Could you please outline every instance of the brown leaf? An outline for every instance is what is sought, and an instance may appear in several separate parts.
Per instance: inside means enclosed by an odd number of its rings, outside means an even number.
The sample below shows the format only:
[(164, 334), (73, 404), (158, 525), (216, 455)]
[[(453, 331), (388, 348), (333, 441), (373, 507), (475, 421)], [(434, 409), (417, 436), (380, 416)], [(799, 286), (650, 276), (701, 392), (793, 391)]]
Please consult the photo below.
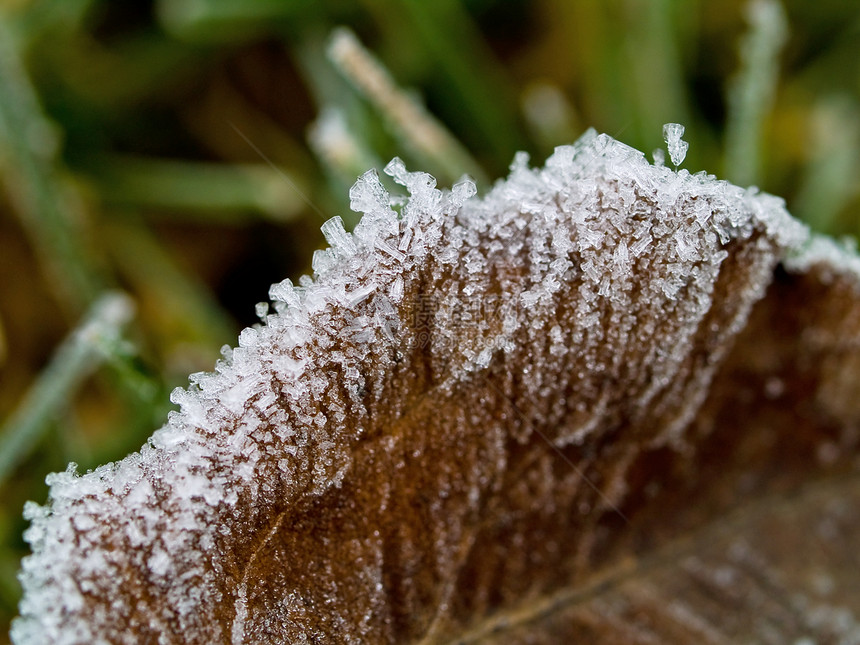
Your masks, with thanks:
[[(24, 562), (25, 597), (12, 633), (16, 643), (163, 642), (574, 642), (733, 642), (856, 642), (860, 586), (854, 574), (860, 491), (856, 479), (860, 306), (856, 260), (824, 239), (806, 245), (807, 232), (784, 211), (780, 200), (706, 177), (649, 165), (638, 151), (591, 132), (573, 147), (559, 148), (543, 170), (530, 170), (519, 156), (508, 179), (478, 201), (468, 181), (440, 193), (429, 175), (406, 172), (396, 160), (387, 169), (412, 195), (398, 214), (373, 173), (365, 174), (351, 191), (352, 206), (365, 215), (353, 236), (331, 220), (323, 228), (333, 248), (314, 257), (315, 280), (295, 289), (288, 281), (272, 287), (275, 310), (259, 328), (246, 330), (213, 374), (192, 376), (192, 387), (173, 396), (182, 407), (139, 453), (86, 475), (55, 474), (47, 507), (30, 506), (32, 556)], [(775, 267), (788, 250), (795, 255), (785, 269)]]

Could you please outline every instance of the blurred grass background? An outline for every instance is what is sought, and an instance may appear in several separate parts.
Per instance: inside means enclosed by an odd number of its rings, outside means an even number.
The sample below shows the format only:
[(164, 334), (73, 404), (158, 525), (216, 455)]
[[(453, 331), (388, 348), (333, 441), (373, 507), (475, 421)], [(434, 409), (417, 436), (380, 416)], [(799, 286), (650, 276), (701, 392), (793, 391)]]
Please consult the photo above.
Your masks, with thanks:
[(211, 369), (222, 344), (233, 343), (240, 328), (255, 323), (255, 303), (266, 300), (269, 284), (308, 272), (311, 253), (323, 243), (318, 225), (337, 213), (353, 224), (346, 192), (358, 174), (399, 154), (410, 167), (431, 171), (445, 186), (467, 171), (479, 180), (479, 191), (504, 174), (516, 150), (527, 150), (538, 165), (555, 145), (571, 142), (590, 126), (649, 153), (662, 145), (662, 123), (683, 122), (691, 148), (684, 165), (785, 196), (791, 211), (828, 234), (855, 235), (860, 231), (860, 10), (855, 0), (712, 2), (685, 0), (434, 0), (325, 0), (164, 0), (133, 2), (94, 0), (4, 0), (0, 5), (0, 414), (0, 616), (5, 626), (16, 612), (18, 560), (26, 553), (21, 512), (25, 499), (46, 500), (45, 475), (74, 461), (84, 470), (134, 451), (166, 417), (170, 389), (186, 383), (188, 373)]

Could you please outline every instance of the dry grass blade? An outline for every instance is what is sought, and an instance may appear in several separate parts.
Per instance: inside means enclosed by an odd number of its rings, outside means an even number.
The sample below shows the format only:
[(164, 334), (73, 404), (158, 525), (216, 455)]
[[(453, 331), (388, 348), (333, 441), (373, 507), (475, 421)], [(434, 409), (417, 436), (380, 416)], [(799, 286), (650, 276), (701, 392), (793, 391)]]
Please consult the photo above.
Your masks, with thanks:
[(429, 174), (407, 172), (396, 159), (386, 170), (411, 193), (407, 204), (396, 208), (374, 173), (366, 173), (351, 191), (352, 208), (365, 215), (352, 235), (335, 218), (322, 227), (332, 247), (314, 257), (315, 279), (273, 286), (274, 310), (259, 327), (245, 330), (213, 374), (200, 374), (173, 398), (182, 407), (139, 453), (86, 475), (55, 474), (48, 507), (30, 507), (32, 556), (24, 564), (25, 599), (13, 632), (16, 643), (50, 642), (561, 642), (578, 637), (605, 642), (792, 642), (802, 638), (850, 638), (854, 623), (821, 617), (860, 610), (856, 582), (848, 575), (859, 500), (851, 463), (859, 414), (853, 389), (858, 368), (859, 274), (842, 252), (821, 241), (793, 261), (794, 274), (777, 267), (786, 252), (803, 246), (807, 231), (784, 211), (781, 200), (699, 175), (649, 165), (640, 152), (590, 132), (574, 146), (558, 149), (543, 169), (533, 170), (518, 156), (509, 177), (478, 201), (470, 181), (440, 192)]

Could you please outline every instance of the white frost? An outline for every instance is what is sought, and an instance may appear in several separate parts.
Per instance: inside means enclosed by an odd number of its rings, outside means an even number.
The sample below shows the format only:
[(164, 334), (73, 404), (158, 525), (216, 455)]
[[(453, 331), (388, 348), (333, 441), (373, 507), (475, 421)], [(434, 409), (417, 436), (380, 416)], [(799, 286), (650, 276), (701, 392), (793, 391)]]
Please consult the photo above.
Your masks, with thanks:
[(682, 125), (677, 123), (668, 123), (663, 125), (663, 137), (666, 142), (671, 161), (676, 168), (682, 164), (685, 158), (688, 148), (688, 142), (681, 140), (686, 128)]

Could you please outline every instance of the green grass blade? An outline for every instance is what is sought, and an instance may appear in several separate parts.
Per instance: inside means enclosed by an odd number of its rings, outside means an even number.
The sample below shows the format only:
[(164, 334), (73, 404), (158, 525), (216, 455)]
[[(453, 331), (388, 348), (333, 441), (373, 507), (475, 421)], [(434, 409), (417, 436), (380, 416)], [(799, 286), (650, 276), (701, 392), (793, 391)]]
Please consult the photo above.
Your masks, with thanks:
[(443, 181), (454, 181), (466, 172), (482, 185), (487, 185), (485, 173), (460, 142), (414, 97), (397, 86), (387, 69), (369, 52), (364, 48), (352, 32), (341, 27), (332, 34), (328, 50), (331, 61), (344, 75), (374, 106), (390, 125), (396, 137), (422, 161), (432, 168), (439, 168), (444, 175)]
[[(263, 164), (230, 164), (174, 161), (169, 160), (110, 156), (89, 168), (89, 178), (95, 182), (100, 196), (108, 206), (164, 209), (183, 217), (200, 219), (207, 222), (241, 223), (249, 218), (256, 219), (263, 218), (278, 222), (290, 221), (303, 212), (306, 204), (282, 174)], [(292, 176), (291, 182), (295, 184), (299, 181)]]
[(60, 174), (56, 159), (59, 141), (55, 128), (43, 115), (35, 91), (31, 85), (7, 24), (0, 20), (0, 161), (3, 181), (19, 216), (48, 274), (48, 279), (62, 302), (74, 311), (93, 301), (103, 288), (104, 281), (94, 259), (95, 255), (85, 234), (79, 198)]
[(782, 5), (776, 0), (752, 0), (747, 6), (747, 15), (749, 30), (742, 40), (740, 46), (741, 66), (728, 91), (728, 114), (725, 138), (725, 175), (731, 181), (740, 185), (757, 184), (760, 180), (762, 157), (762, 131), (764, 122), (772, 107), (777, 86), (779, 71), (778, 59), (788, 36), (787, 19)]
[(47, 367), (43, 370), (18, 407), (0, 428), (0, 486), (8, 479), (14, 469), (35, 447), (60, 410), (70, 401), (75, 390), (97, 367), (111, 356), (120, 340), (121, 329), (132, 317), (133, 305), (130, 299), (122, 293), (112, 292), (99, 298), (92, 307), (82, 324), (60, 345)]

